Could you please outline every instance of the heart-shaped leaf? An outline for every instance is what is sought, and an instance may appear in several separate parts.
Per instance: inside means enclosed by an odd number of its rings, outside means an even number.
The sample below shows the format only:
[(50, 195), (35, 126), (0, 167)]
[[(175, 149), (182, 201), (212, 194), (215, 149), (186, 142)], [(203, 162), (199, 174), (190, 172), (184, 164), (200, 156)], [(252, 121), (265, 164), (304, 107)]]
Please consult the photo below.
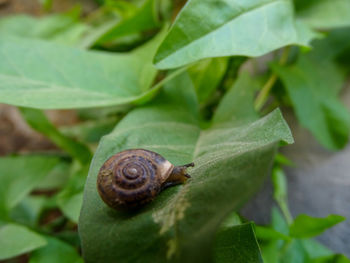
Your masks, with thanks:
[(190, 0), (185, 6), (179, 14), (168, 34), (159, 48), (155, 57), (156, 66), (161, 69), (178, 67), (204, 58), (238, 55), (253, 56), (259, 56), (286, 45), (295, 44), (305, 45), (315, 36), (312, 32), (302, 24), (295, 21), (293, 11), (293, 3), (289, 0), (253, 0), (255, 1), (235, 0)]
[[(83, 247), (83, 252), (86, 262), (163, 262), (167, 261), (186, 262), (207, 262), (212, 260), (212, 247), (217, 228), (228, 213), (236, 209), (256, 191), (270, 168), (277, 145), (280, 140), (291, 143), (292, 139), (289, 129), (278, 110), (257, 121), (252, 114), (245, 115), (248, 121), (241, 121), (235, 106), (230, 107), (233, 118), (217, 116), (209, 129), (202, 129), (199, 124), (198, 109), (192, 84), (187, 74), (182, 74), (168, 84), (157, 99), (150, 105), (131, 111), (117, 126), (112, 133), (102, 139), (93, 159), (85, 188), (84, 198), (79, 225), (79, 230)], [(101, 166), (106, 159), (117, 152), (131, 148), (143, 148), (158, 152), (175, 165), (178, 165), (194, 161), (196, 166), (189, 172), (192, 177), (185, 185), (170, 188), (160, 193), (153, 202), (137, 211), (116, 211), (108, 207), (98, 195), (96, 187), (96, 177)], [(239, 95), (243, 101), (253, 93), (248, 88), (246, 93), (231, 92), (227, 96)], [(247, 87), (244, 82), (240, 81), (240, 85)], [(240, 90), (240, 86), (232, 89)], [(227, 110), (230, 104), (226, 104)]]

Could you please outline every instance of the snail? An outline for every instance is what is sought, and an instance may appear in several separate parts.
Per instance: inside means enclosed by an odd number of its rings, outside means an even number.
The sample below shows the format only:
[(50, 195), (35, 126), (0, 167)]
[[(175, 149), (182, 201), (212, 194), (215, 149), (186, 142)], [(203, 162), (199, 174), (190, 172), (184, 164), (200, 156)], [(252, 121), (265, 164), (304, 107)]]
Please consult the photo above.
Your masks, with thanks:
[(185, 170), (189, 167), (193, 167), (195, 163), (191, 163), (180, 166), (175, 166), (159, 154), (145, 149), (130, 149), (118, 153), (110, 157), (102, 166), (98, 174), (97, 181), (97, 187), (99, 194), (104, 202), (109, 206), (115, 209), (132, 208), (139, 207), (151, 201), (164, 189), (171, 186), (183, 183), (190, 177)]

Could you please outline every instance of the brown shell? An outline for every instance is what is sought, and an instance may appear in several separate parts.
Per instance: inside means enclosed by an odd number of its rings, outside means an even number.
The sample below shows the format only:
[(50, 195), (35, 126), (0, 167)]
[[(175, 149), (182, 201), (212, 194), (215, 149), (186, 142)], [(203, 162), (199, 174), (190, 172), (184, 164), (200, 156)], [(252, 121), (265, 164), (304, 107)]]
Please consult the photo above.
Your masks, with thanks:
[(171, 173), (174, 167), (172, 164), (160, 155), (154, 152), (142, 149), (132, 149), (120, 152), (112, 156), (104, 163), (99, 172), (97, 180), (97, 188), (100, 195), (104, 202), (111, 207), (116, 209), (126, 207), (135, 207), (144, 204), (153, 200), (161, 190), (163, 184), (167, 179)]

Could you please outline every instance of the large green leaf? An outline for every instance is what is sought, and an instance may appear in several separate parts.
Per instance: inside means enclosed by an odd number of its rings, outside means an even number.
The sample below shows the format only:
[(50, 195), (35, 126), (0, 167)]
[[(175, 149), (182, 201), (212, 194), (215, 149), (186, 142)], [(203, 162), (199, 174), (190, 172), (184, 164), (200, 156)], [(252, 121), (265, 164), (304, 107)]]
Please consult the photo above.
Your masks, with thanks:
[[(209, 129), (204, 130), (199, 127), (198, 106), (195, 100), (195, 94), (189, 77), (185, 73), (172, 81), (153, 104), (131, 111), (117, 126), (112, 133), (102, 139), (93, 159), (85, 188), (83, 205), (80, 217), (79, 230), (86, 262), (165, 262), (166, 260), (174, 262), (211, 262), (213, 240), (218, 226), (229, 212), (236, 209), (258, 189), (271, 165), (277, 144), (281, 140), (289, 143), (293, 141), (289, 129), (278, 110), (259, 120), (252, 120), (248, 122), (240, 122), (233, 119), (214, 122)], [(194, 161), (196, 166), (190, 172), (192, 178), (184, 185), (170, 188), (164, 191), (150, 204), (135, 212), (115, 211), (105, 205), (98, 195), (96, 187), (96, 177), (101, 166), (108, 157), (122, 150), (131, 148), (143, 148), (158, 152), (174, 164), (178, 165)], [(234, 106), (230, 112), (239, 119)], [(225, 119), (217, 116), (218, 120)]]
[(6, 259), (22, 254), (26, 253), (43, 246), (47, 243), (44, 238), (38, 234), (34, 232), (23, 226), (15, 224), (6, 224), (0, 228), (0, 260)]
[(296, 6), (297, 16), (310, 26), (317, 28), (327, 29), (335, 27), (350, 26), (350, 0), (307, 0), (309, 1), (301, 0), (295, 0)]
[(0, 102), (21, 106), (50, 109), (65, 108), (78, 108), (104, 106), (127, 103), (140, 99), (154, 92), (149, 90), (156, 74), (156, 70), (151, 62), (153, 55), (158, 44), (160, 36), (142, 47), (130, 53), (116, 54), (86, 51), (43, 41), (5, 36), (0, 37)]
[(34, 156), (19, 156), (15, 157), (6, 157), (0, 158), (0, 218), (7, 219), (9, 211), (13, 208), (31, 192), (40, 182), (54, 167), (58, 163), (59, 159), (54, 157)]
[(80, 13), (73, 10), (74, 11), (67, 14), (58, 14), (40, 17), (40, 18), (27, 15), (14, 15), (5, 17), (0, 19), (0, 35), (10, 35), (31, 38), (45, 39), (66, 44), (76, 44), (82, 35), (87, 30), (87, 26), (77, 21)]
[(244, 224), (221, 230), (218, 234), (216, 239), (215, 250), (215, 263), (228, 263), (232, 262), (239, 263), (263, 263), (262, 259), (257, 241), (255, 235), (254, 230), (254, 226), (252, 223)]
[(159, 48), (155, 57), (156, 66), (161, 69), (178, 67), (204, 58), (238, 55), (253, 56), (259, 56), (286, 45), (295, 44), (299, 44), (306, 45), (309, 41), (314, 36), (312, 32), (302, 24), (296, 22), (294, 19), (292, 2), (288, 0), (219, 0), (215, 1), (209, 0), (190, 0), (185, 6), (179, 14), (167, 36)]

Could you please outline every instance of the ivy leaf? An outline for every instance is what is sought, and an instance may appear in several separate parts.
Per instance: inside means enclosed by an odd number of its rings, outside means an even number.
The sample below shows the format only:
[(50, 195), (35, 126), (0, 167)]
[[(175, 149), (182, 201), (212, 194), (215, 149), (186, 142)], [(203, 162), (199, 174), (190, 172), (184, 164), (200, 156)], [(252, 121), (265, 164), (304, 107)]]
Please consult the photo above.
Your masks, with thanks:
[(315, 36), (312, 32), (302, 24), (295, 22), (293, 12), (293, 5), (291, 1), (287, 0), (242, 1), (228, 0), (220, 0), (216, 1), (208, 0), (189, 0), (176, 19), (167, 36), (159, 48), (155, 57), (154, 61), (157, 67), (162, 69), (179, 67), (204, 58), (238, 55), (251, 56), (260, 56), (280, 47), (292, 44), (297, 44), (306, 45)]
[(234, 262), (237, 263), (258, 263), (263, 262), (260, 252), (259, 246), (256, 239), (254, 231), (254, 226), (252, 223), (248, 223), (221, 230), (217, 235), (216, 240), (214, 251), (215, 257), (215, 262), (218, 263)]
[(0, 260), (8, 259), (31, 251), (43, 246), (47, 243), (43, 237), (36, 233), (23, 226), (15, 224), (7, 224), (0, 227)]
[(346, 0), (310, 0), (306, 1), (302, 0), (295, 0), (297, 15), (302, 20), (307, 24), (315, 28), (330, 29), (336, 27), (350, 26), (350, 1)]
[(0, 102), (14, 105), (35, 108), (50, 109), (98, 107), (128, 103), (147, 97), (158, 89), (149, 90), (157, 71), (151, 63), (154, 53), (162, 34), (133, 52), (120, 54), (111, 54), (103, 52), (96, 52), (86, 51), (38, 40), (26, 39), (4, 36), (0, 37)]
[(327, 229), (345, 220), (345, 218), (341, 216), (337, 215), (330, 215), (324, 218), (315, 218), (307, 215), (301, 214), (295, 219), (293, 223), (290, 227), (290, 236), (298, 238), (302, 238), (313, 237), (318, 235), (323, 232)]
[(0, 188), (0, 217), (3, 217), (6, 221), (9, 211), (23, 200), (43, 179), (54, 167), (59, 161), (59, 159), (54, 157), (34, 156), (19, 156), (15, 157), (4, 157), (0, 158), (0, 182), (1, 180)]
[[(163, 262), (167, 261), (176, 262), (208, 262), (212, 257), (211, 250), (215, 234), (222, 221), (231, 211), (236, 210), (259, 188), (272, 163), (277, 144), (281, 140), (291, 144), (293, 140), (287, 125), (278, 110), (259, 120), (244, 122), (230, 120), (214, 122), (209, 129), (201, 130), (195, 92), (188, 74), (182, 74), (168, 84), (156, 100), (150, 105), (133, 110), (122, 120), (111, 133), (102, 139), (93, 159), (85, 188), (83, 205), (79, 221), (79, 229), (85, 262)], [(105, 205), (98, 194), (96, 187), (96, 178), (99, 170), (104, 161), (113, 154), (129, 148), (143, 148), (158, 152), (175, 165), (194, 161), (196, 166), (190, 172), (192, 178), (184, 185), (170, 188), (160, 193), (154, 201), (136, 212), (115, 211)], [(231, 113), (239, 118), (233, 106)]]

